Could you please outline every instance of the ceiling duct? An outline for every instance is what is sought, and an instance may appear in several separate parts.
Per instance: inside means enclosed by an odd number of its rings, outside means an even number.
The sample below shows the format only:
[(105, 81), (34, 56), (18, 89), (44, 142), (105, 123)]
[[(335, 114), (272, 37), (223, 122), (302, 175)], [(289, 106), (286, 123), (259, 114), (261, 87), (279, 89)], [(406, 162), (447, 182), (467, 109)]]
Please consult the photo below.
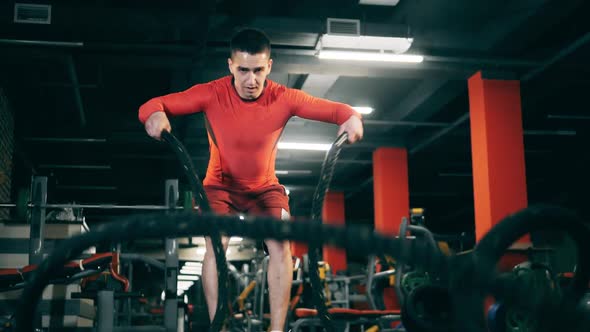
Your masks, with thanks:
[(350, 19), (327, 18), (327, 34), (330, 35), (353, 36), (360, 36), (360, 20)]
[(38, 4), (20, 3), (15, 3), (14, 8), (14, 23), (39, 24), (51, 24), (51, 5)]
[(405, 53), (412, 46), (413, 38), (399, 37), (366, 36), (360, 34), (360, 21), (352, 19), (345, 19), (327, 18), (327, 33), (321, 36), (316, 48), (320, 50), (334, 49), (339, 50), (373, 51), (390, 52), (397, 54)]

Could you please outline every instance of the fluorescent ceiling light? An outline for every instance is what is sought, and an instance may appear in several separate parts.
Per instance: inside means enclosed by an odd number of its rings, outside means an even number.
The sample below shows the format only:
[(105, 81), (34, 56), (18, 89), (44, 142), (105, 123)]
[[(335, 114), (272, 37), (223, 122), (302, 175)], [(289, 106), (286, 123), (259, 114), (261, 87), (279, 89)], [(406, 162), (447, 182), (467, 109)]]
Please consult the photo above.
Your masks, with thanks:
[(401, 54), (407, 52), (413, 44), (413, 38), (391, 37), (368, 36), (333, 34), (324, 34), (321, 37), (317, 46), (316, 47), (323, 50), (334, 49), (346, 50), (367, 51), (371, 50), (389, 52), (396, 54)]
[(321, 151), (327, 151), (331, 148), (331, 144), (304, 143), (284, 142), (279, 142), (278, 145), (278, 149), (289, 150), (300, 150)]
[(399, 0), (360, 0), (359, 3), (359, 4), (364, 5), (371, 5), (390, 6), (396, 6), (399, 2)]
[(196, 281), (200, 279), (201, 278), (197, 275), (178, 275), (177, 279), (180, 280), (189, 280)]
[(310, 170), (276, 170), (275, 173), (277, 175), (307, 175), (312, 173), (312, 171)]
[(392, 62), (419, 63), (423, 61), (423, 56), (418, 55), (398, 54), (390, 53), (368, 52), (347, 51), (327, 50), (320, 50), (318, 57), (321, 59), (341, 60), (362, 61)]
[(372, 113), (374, 109), (372, 107), (358, 106), (354, 106), (356, 107), (351, 107), (359, 113), (362, 114), (368, 114)]

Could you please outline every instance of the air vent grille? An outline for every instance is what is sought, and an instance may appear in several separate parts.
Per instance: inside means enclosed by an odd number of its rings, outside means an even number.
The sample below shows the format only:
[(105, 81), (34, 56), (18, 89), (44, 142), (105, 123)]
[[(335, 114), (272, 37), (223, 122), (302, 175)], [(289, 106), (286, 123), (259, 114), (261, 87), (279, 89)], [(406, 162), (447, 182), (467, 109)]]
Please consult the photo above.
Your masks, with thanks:
[(51, 24), (51, 5), (31, 4), (19, 3), (15, 3), (14, 10), (14, 22), (17, 23), (40, 24)]
[(327, 23), (327, 33), (330, 35), (339, 35), (356, 36), (360, 35), (360, 20), (344, 19), (328, 18)]

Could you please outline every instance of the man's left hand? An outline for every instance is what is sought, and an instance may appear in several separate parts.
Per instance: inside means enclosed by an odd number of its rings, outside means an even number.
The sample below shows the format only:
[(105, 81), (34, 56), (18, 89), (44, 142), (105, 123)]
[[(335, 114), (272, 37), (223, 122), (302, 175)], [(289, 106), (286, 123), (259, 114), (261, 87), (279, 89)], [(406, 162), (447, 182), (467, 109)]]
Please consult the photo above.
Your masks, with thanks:
[(337, 136), (339, 136), (345, 132), (348, 134), (348, 143), (355, 143), (363, 138), (363, 125), (361, 120), (356, 116), (351, 116), (347, 121), (340, 125), (339, 130)]

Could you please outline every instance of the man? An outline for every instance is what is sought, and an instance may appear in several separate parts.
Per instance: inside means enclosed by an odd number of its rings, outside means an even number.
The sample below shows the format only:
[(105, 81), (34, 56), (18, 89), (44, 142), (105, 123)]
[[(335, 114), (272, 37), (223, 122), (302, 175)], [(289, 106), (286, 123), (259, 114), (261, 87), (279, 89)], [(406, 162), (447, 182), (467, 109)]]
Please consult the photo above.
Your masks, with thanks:
[[(347, 132), (350, 144), (363, 138), (363, 128), (360, 115), (347, 105), (313, 97), (299, 90), (288, 88), (265, 78), (271, 72), (272, 64), (270, 42), (263, 32), (253, 29), (243, 29), (231, 39), (231, 53), (228, 64), (231, 75), (203, 84), (197, 84), (185, 91), (151, 99), (139, 108), (139, 118), (150, 136), (159, 140), (162, 130), (171, 130), (167, 115), (183, 115), (198, 112), (204, 113), (210, 146), (210, 158), (203, 184), (212, 209), (219, 214), (247, 213), (285, 219), (289, 216), (288, 196), (275, 175), (275, 161), (278, 140), (288, 120), (293, 116), (338, 124), (340, 133)], [(289, 243), (267, 240), (269, 259), (268, 281), (271, 313), (271, 331), (282, 331), (285, 323), (292, 279), (292, 261)], [(202, 278), (210, 319), (214, 317), (217, 298), (217, 286), (216, 267), (211, 242), (207, 238), (202, 274)], [(222, 242), (226, 249), (228, 240), (224, 238)]]

